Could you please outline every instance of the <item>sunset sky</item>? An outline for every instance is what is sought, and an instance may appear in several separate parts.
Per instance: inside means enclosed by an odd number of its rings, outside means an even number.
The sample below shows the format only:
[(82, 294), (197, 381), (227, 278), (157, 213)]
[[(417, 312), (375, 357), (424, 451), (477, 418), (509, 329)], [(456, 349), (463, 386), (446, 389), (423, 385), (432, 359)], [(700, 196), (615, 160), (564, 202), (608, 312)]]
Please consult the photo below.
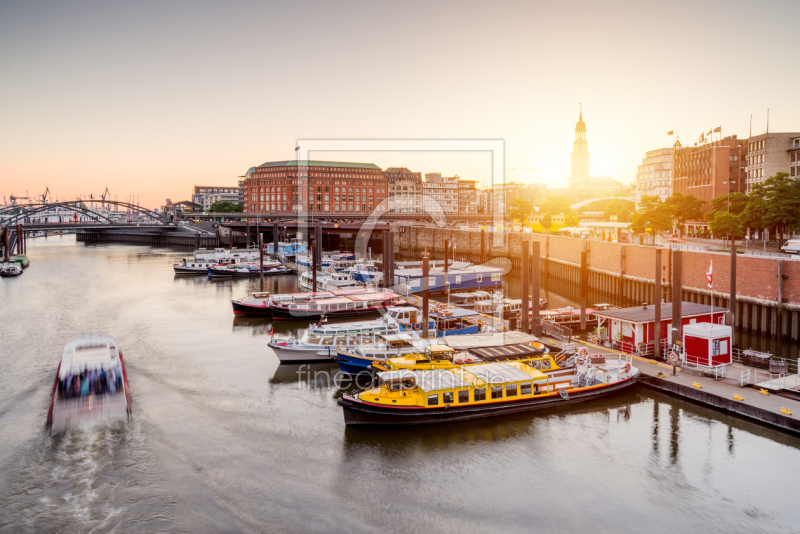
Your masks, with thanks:
[[(800, 131), (800, 70), (797, 58), (800, 1), (794, 0), (760, 2), (676, 0), (663, 3), (620, 0), (559, 2), (432, 2), (300, 1), (286, 2), (0, 2), (0, 196), (38, 194), (47, 186), (62, 199), (109, 189), (120, 200), (136, 194), (147, 208), (189, 198), (191, 185), (232, 185), (250, 167), (267, 161), (293, 158), (296, 139), (504, 139), (506, 158), (508, 181), (546, 181), (565, 188), (579, 103), (583, 103), (593, 174), (632, 183), (645, 152), (670, 145), (666, 132), (674, 129), (684, 143), (693, 143), (702, 131), (722, 125), (723, 135), (748, 136), (752, 112), (754, 133), (764, 132), (770, 107), (770, 131)], [(491, 183), (491, 164), (486, 154), (428, 154), (391, 152), (361, 156), (382, 167), (405, 166), (420, 172), (438, 172)], [(359, 154), (313, 156), (349, 160)]]

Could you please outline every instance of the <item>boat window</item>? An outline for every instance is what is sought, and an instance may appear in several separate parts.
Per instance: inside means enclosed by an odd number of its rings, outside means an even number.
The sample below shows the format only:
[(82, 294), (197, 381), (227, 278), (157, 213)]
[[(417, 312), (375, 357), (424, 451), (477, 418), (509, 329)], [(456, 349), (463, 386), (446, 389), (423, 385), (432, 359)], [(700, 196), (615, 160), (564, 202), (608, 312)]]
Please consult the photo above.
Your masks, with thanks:
[(443, 395), (443, 403), (446, 404), (452, 404), (454, 401), (454, 393), (452, 392), (444, 392)]
[(374, 336), (372, 332), (364, 332), (362, 335), (362, 343), (371, 343), (375, 341)]
[(481, 388), (479, 389), (475, 389), (474, 391), (473, 400), (476, 402), (480, 401), (484, 401), (486, 398), (486, 390), (485, 388)]
[(522, 383), (520, 386), (520, 394), (523, 395), (530, 395), (532, 390), (532, 388), (531, 383)]
[(506, 387), (506, 397), (510, 397), (517, 396), (518, 391), (517, 384), (507, 384)]
[(541, 370), (541, 360), (540, 360), (536, 359), (538, 360), (533, 360), (532, 363), (533, 368), (537, 370)]
[(321, 339), (322, 339), (322, 336), (314, 334), (315, 335), (310, 336), (308, 342), (308, 343), (313, 344), (319, 344)]
[(432, 394), (427, 396), (427, 405), (430, 406), (434, 406), (439, 404), (439, 398), (438, 394)]
[(458, 392), (458, 402), (461, 403), (468, 403), (469, 401), (469, 390), (462, 390)]
[(503, 394), (503, 387), (501, 386), (493, 386), (491, 389), (491, 398), (493, 399), (497, 399), (502, 398)]
[(541, 369), (544, 370), (548, 370), (552, 367), (551, 366), (549, 358), (545, 358), (541, 359)]
[(333, 345), (334, 339), (335, 336), (332, 334), (328, 334), (330, 335), (325, 335), (323, 339), (321, 344), (324, 345)]

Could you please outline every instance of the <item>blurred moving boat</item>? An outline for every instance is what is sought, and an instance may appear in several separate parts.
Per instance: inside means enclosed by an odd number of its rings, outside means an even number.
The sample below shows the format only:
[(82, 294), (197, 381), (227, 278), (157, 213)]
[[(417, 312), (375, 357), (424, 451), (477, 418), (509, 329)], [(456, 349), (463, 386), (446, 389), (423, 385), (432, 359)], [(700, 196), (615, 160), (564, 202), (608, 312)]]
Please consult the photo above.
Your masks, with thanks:
[(0, 264), (0, 277), (12, 277), (21, 275), (23, 272), (23, 267), (18, 263), (9, 262)]
[(24, 270), (30, 266), (30, 262), (25, 254), (18, 254), (10, 256), (10, 262), (16, 263), (20, 265)]
[(629, 356), (620, 354), (609, 357), (600, 355), (575, 357), (575, 367), (556, 373), (548, 373), (536, 368), (534, 363), (538, 358), (527, 361), (511, 361), (484, 363), (414, 371), (398, 370), (378, 373), (379, 385), (354, 394), (345, 394), (337, 401), (343, 408), (346, 425), (413, 425), (460, 421), (501, 415), (583, 402), (617, 392), (633, 384), (640, 371), (634, 366)]
[(61, 428), (83, 421), (124, 419), (131, 411), (131, 401), (123, 355), (114, 339), (107, 336), (91, 335), (73, 340), (66, 344), (56, 375), (46, 422), (48, 428)]

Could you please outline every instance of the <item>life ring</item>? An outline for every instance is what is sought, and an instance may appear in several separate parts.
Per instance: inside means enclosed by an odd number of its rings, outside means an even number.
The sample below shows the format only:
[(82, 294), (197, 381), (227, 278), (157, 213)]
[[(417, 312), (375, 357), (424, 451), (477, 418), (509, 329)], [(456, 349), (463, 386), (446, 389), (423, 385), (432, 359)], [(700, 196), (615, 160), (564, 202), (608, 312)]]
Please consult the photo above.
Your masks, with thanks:
[(466, 363), (474, 363), (474, 359), (470, 357), (467, 357), (465, 360)]
[(578, 354), (579, 356), (584, 357), (584, 358), (588, 356), (588, 349), (584, 347), (579, 349)]
[(422, 324), (418, 322), (414, 324), (414, 330), (418, 331), (421, 330), (422, 325), (420, 325)]
[(626, 363), (625, 367), (624, 365), (621, 371), (622, 373), (626, 373), (630, 372), (631, 368), (631, 364), (630, 363)]
[(413, 329), (413, 325), (409, 323), (408, 323), (405, 325), (406, 331), (411, 331)]

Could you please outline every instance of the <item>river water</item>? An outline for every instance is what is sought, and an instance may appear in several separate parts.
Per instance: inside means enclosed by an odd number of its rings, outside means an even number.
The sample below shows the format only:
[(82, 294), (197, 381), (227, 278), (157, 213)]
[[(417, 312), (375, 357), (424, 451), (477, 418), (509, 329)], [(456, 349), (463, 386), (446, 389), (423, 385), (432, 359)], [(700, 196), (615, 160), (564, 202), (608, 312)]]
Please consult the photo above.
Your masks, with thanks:
[[(800, 470), (800, 439), (635, 386), (620, 396), (571, 408), (435, 427), (395, 429), (346, 428), (336, 401), (341, 392), (320, 375), (307, 374), (298, 382), (298, 366), (281, 366), (267, 346), (270, 320), (234, 319), (229, 301), (257, 288), (257, 280), (218, 281), (173, 276), (171, 265), (184, 254), (167, 248), (78, 245), (72, 235), (29, 241), (30, 268), (20, 277), (0, 281), (0, 532), (411, 532), (769, 532), (800, 531), (800, 508), (795, 490)], [(65, 342), (89, 331), (111, 335), (124, 350), (134, 405), (133, 420), (108, 427), (96, 426), (50, 435), (43, 429), (54, 375)], [(270, 291), (294, 289), (294, 278), (287, 276), (267, 281)], [(281, 324), (275, 335), (291, 335), (304, 325)], [(320, 364), (313, 371), (335, 370), (335, 366)]]

